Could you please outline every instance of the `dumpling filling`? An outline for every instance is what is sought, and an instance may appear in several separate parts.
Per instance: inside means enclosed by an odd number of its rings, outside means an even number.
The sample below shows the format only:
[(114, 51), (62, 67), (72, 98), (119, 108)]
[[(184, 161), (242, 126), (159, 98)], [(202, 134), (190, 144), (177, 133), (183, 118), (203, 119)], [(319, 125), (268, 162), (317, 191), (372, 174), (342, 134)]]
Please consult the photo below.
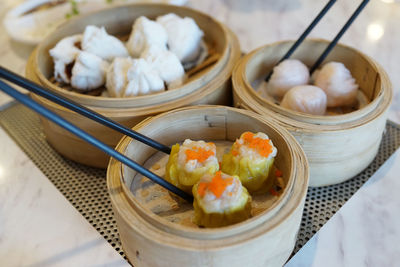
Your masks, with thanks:
[(166, 168), (166, 180), (178, 187), (190, 193), (193, 185), (198, 182), (201, 177), (206, 174), (213, 174), (219, 170), (219, 164), (216, 155), (216, 147), (214, 143), (207, 143), (203, 141), (193, 141), (187, 138), (182, 145), (177, 144), (173, 146), (171, 152)]
[(57, 82), (70, 83), (72, 66), (76, 58), (81, 51), (82, 34), (77, 34), (63, 39), (57, 43), (55, 47), (50, 50), (49, 52), (54, 62), (54, 76)]
[(200, 180), (193, 188), (195, 216), (195, 223), (201, 226), (210, 227), (219, 227), (243, 221), (250, 217), (251, 207), (251, 198), (246, 189), (241, 184), (239, 177), (235, 176), (231, 176), (218, 171), (214, 175), (206, 174)]
[(241, 137), (235, 141), (231, 148), (230, 152), (224, 155), (221, 166), (222, 171), (228, 174), (240, 176), (239, 177), (242, 183), (250, 192), (262, 191), (268, 188), (269, 183), (267, 183), (268, 177), (273, 165), (274, 159), (277, 153), (277, 150), (266, 134), (260, 132), (255, 134), (250, 132), (246, 132), (241, 135)]

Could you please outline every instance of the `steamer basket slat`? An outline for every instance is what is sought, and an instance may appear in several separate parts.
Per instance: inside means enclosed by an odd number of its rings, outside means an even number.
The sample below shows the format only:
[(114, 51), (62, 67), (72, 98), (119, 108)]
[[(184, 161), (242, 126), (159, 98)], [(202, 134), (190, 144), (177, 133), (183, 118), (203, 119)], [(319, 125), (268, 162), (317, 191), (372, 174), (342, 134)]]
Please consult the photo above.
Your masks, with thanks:
[[(232, 79), (234, 88), (234, 106), (240, 107), (254, 111), (264, 116), (270, 117), (289, 130), (302, 146), (308, 158), (310, 166), (310, 186), (322, 186), (340, 183), (356, 175), (370, 164), (377, 152), (385, 126), (387, 115), (387, 111), (392, 99), (392, 91), (391, 84), (384, 70), (372, 59), (355, 49), (339, 44), (332, 51), (325, 62), (336, 61), (344, 63), (358, 83), (359, 87), (370, 102), (358, 110), (345, 114), (329, 116), (316, 116), (293, 111), (283, 108), (258, 94), (254, 88), (256, 82), (264, 77), (291, 45), (292, 41), (284, 41), (264, 46), (250, 53), (241, 59), (235, 68)], [(328, 41), (317, 39), (310, 39), (305, 41), (293, 55), (292, 58), (299, 59), (310, 67), (318, 56), (328, 44)]]

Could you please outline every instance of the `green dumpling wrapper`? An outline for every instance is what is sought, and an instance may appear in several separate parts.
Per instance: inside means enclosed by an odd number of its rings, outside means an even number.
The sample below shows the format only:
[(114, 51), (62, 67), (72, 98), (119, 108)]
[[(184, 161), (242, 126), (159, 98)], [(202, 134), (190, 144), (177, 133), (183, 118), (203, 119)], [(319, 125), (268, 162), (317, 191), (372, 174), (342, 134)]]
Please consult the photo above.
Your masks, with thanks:
[[(226, 226), (241, 222), (251, 217), (251, 197), (245, 187), (240, 183), (240, 179), (236, 176), (229, 176), (218, 171), (212, 179), (213, 182), (216, 179), (221, 179), (221, 177), (225, 177), (226, 179), (230, 179), (235, 182), (233, 191), (226, 190), (218, 197), (214, 196), (214, 199), (210, 200), (205, 198), (204, 192), (202, 196), (202, 190), (208, 190), (207, 194), (212, 194), (212, 190), (204, 189), (204, 182), (206, 187), (214, 182), (205, 183), (203, 177), (193, 188), (194, 203), (193, 203), (195, 214), (194, 221), (197, 225), (210, 228)], [(223, 203), (210, 203), (213, 202), (224, 201)], [(206, 176), (210, 181), (210, 176)], [(201, 188), (203, 184), (203, 189)], [(212, 187), (212, 185), (208, 187)]]
[[(208, 174), (212, 175), (219, 170), (219, 166), (218, 161), (215, 155), (215, 145), (211, 143), (206, 143), (203, 141), (197, 141), (185, 140), (183, 145), (176, 144), (172, 147), (169, 159), (167, 163), (166, 168), (165, 179), (172, 184), (183, 190), (188, 193), (192, 193), (192, 189), (193, 185), (197, 183), (203, 175)], [(210, 153), (209, 157), (215, 157), (207, 162), (199, 163), (196, 162), (197, 165), (201, 165), (189, 170), (187, 169), (184, 164), (181, 164), (179, 157), (179, 151), (186, 148), (191, 145), (194, 147), (194, 155), (195, 155), (200, 146), (204, 147), (211, 146), (212, 153)], [(182, 158), (186, 156), (181, 155)], [(200, 157), (198, 160), (201, 161)]]
[(229, 152), (223, 156), (221, 167), (222, 171), (230, 175), (237, 175), (240, 179), (244, 187), (245, 187), (251, 192), (266, 191), (271, 183), (269, 183), (268, 178), (273, 166), (274, 161), (277, 151), (270, 140), (269, 140), (267, 135), (260, 133), (255, 134), (247, 132), (241, 135), (240, 139), (235, 142)]

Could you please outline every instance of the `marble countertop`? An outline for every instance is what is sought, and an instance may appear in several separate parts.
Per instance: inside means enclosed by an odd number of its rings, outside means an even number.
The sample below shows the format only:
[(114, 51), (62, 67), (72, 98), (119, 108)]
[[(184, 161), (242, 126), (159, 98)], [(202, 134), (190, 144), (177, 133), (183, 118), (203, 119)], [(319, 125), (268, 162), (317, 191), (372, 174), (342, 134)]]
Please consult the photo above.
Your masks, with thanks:
[[(5, 266), (120, 266), (128, 264), (122, 258), (102, 237), (69, 203), (0, 127), (0, 265)], [(287, 266), (392, 266), (400, 264), (400, 251), (397, 243), (400, 243), (400, 215), (398, 209), (400, 202), (400, 185), (396, 176), (400, 171), (400, 152), (397, 151), (363, 188), (358, 191), (342, 208), (289, 262)], [(296, 39), (327, 1), (303, 0), (287, 0), (283, 1), (263, 0), (242, 1), (238, 0), (190, 0), (188, 5), (211, 15), (227, 25), (238, 35), (243, 52), (248, 52), (264, 44), (287, 39)], [(400, 77), (399, 73), (400, 48), (400, 4), (386, 3), (391, 0), (371, 0), (366, 9), (341, 39), (342, 43), (355, 47), (373, 58), (384, 67), (392, 81), (395, 97), (389, 112), (389, 119), (400, 124)], [(309, 36), (328, 39), (332, 39), (361, 1), (338, 0), (334, 7)], [(34, 47), (11, 41), (5, 32), (4, 27), (0, 24), (0, 64), (18, 73), (23, 74), (27, 58)], [(0, 20), (11, 6), (18, 4), (21, 0), (1, 0), (0, 5)], [(0, 92), (0, 110), (6, 108), (11, 99)]]

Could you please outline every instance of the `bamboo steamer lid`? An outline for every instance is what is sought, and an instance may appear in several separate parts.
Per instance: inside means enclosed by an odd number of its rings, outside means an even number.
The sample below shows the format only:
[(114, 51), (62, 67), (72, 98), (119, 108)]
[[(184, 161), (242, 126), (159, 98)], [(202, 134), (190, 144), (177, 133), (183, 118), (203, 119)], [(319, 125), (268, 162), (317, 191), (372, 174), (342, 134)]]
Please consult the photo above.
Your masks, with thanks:
[[(310, 166), (310, 186), (322, 186), (340, 183), (349, 179), (356, 175), (369, 165), (376, 156), (385, 126), (387, 117), (387, 112), (392, 99), (392, 87), (386, 73), (374, 60), (355, 49), (341, 44), (337, 44), (324, 62), (335, 61), (342, 62), (350, 71), (358, 84), (360, 89), (368, 100), (367, 104), (359, 109), (350, 113), (327, 116), (319, 116), (306, 114), (286, 109), (259, 95), (255, 89), (257, 81), (261, 80), (294, 42), (290, 41), (283, 41), (264, 46), (251, 52), (240, 60), (235, 68), (232, 78), (234, 89), (234, 106), (252, 110), (264, 116), (270, 117), (289, 130), (296, 138), (303, 148), (308, 158)], [(310, 67), (330, 42), (319, 39), (308, 39), (298, 48), (291, 58), (298, 59)]]
[[(167, 263), (172, 266), (282, 266), (288, 258), (295, 245), (296, 235), (301, 222), (302, 212), (308, 184), (308, 166), (304, 153), (294, 138), (286, 130), (267, 119), (249, 111), (219, 106), (185, 107), (147, 119), (133, 128), (141, 133), (168, 145), (183, 141), (185, 139), (216, 141), (226, 140), (233, 141), (246, 131), (261, 131), (267, 133), (279, 151), (274, 164), (282, 170), (286, 186), (281, 196), (273, 199), (268, 205), (259, 204), (252, 210), (257, 214), (246, 221), (230, 226), (210, 229), (200, 228), (175, 219), (168, 220), (153, 211), (146, 203), (146, 199), (154, 199), (161, 198), (157, 192), (153, 195), (138, 193), (141, 189), (149, 187), (149, 180), (141, 183), (139, 177), (135, 177), (135, 172), (123, 166), (112, 158), (107, 171), (107, 183), (122, 243), (127, 257), (134, 266), (163, 266)], [(117, 146), (116, 150), (126, 155), (142, 165), (154, 156), (155, 150), (134, 140), (124, 137)], [(164, 211), (179, 216), (181, 211), (174, 209)], [(166, 205), (164, 200), (160, 205)]]
[[(147, 117), (183, 106), (203, 104), (211, 104), (230, 105), (232, 100), (230, 77), (234, 66), (240, 56), (240, 50), (239, 43), (235, 35), (226, 27), (212, 18), (198, 11), (188, 8), (157, 4), (133, 4), (104, 10), (73, 19), (64, 24), (44, 40), (32, 54), (28, 62), (25, 75), (30, 79), (87, 107), (130, 128)], [(216, 62), (206, 66), (190, 77), (182, 87), (168, 91), (151, 95), (126, 98), (111, 98), (86, 95), (66, 90), (50, 82), (50, 77), (52, 76), (53, 64), (48, 52), (59, 40), (66, 36), (83, 32), (85, 25), (91, 25), (105, 26), (108, 32), (116, 35), (129, 34), (134, 20), (141, 15), (152, 18), (172, 12), (182, 16), (192, 17), (203, 31), (205, 41), (212, 52), (212, 56), (219, 58)], [(42, 118), (43, 129), (49, 143), (62, 155), (77, 162), (96, 167), (106, 168), (109, 157), (63, 129)], [(122, 135), (68, 110), (37, 96), (31, 96), (37, 101), (66, 119), (73, 122), (83, 129), (107, 144), (114, 147)]]

